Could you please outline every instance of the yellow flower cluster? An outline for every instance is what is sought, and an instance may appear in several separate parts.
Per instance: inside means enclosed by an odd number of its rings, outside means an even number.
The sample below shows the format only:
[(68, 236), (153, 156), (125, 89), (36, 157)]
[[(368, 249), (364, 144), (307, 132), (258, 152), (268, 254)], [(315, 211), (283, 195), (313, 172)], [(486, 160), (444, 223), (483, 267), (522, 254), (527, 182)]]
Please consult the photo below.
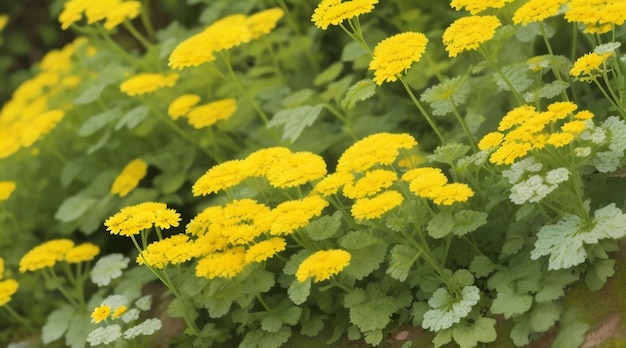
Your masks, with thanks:
[(0, 181), (0, 202), (8, 199), (16, 188), (16, 186), (15, 182), (11, 181)]
[(53, 267), (58, 262), (79, 263), (93, 260), (100, 251), (99, 247), (91, 243), (84, 243), (76, 246), (74, 242), (68, 239), (57, 239), (45, 242), (33, 248), (22, 257), (19, 263), (19, 270), (22, 274), (27, 271), (35, 271), (49, 267)]
[(351, 254), (345, 250), (339, 249), (334, 249), (332, 250), (326, 250), (318, 251), (314, 253), (301, 262), (295, 274), (296, 278), (299, 282), (303, 282), (312, 277), (315, 283), (326, 280), (342, 271), (346, 267), (349, 265), (351, 258)]
[(535, 22), (540, 22), (547, 18), (557, 15), (561, 7), (568, 0), (530, 0), (517, 9), (514, 14), (512, 19), (515, 24), (527, 25), (527, 24)]
[(173, 87), (176, 83), (179, 77), (178, 74), (141, 73), (126, 80), (120, 85), (120, 91), (130, 96), (142, 95), (150, 93), (162, 88), (169, 87)]
[(122, 171), (116, 178), (113, 183), (110, 190), (112, 194), (115, 194), (124, 197), (138, 185), (141, 179), (143, 179), (146, 175), (148, 166), (146, 162), (141, 159), (135, 159), (128, 163)]
[(189, 236), (184, 234), (178, 234), (149, 244), (137, 257), (135, 261), (139, 264), (144, 264), (159, 269), (163, 269), (169, 264), (175, 265), (186, 262), (195, 257), (199, 256), (197, 252), (199, 250), (189, 238)]
[(604, 70), (605, 70), (604, 66), (606, 62), (612, 55), (611, 53), (606, 53), (600, 54), (593, 52), (584, 55), (576, 60), (573, 65), (569, 72), (570, 76), (576, 77), (583, 81), (592, 81), (596, 77)]
[(102, 304), (94, 309), (90, 316), (91, 316), (91, 319), (92, 323), (96, 324), (101, 322), (102, 321), (107, 319), (111, 313), (111, 309), (109, 305)]
[(495, 16), (488, 15), (486, 16), (476, 16), (463, 17), (454, 21), (444, 32), (442, 37), (444, 46), (450, 57), (454, 57), (464, 51), (474, 50), (478, 49), (481, 44), (493, 38), (495, 34), (496, 29), (501, 26), (500, 20)]
[(22, 83), (15, 91), (11, 99), (3, 105), (0, 111), (0, 159), (8, 157), (14, 154), (22, 148), (28, 148), (55, 128), (58, 123), (64, 118), (66, 105), (55, 105), (55, 97), (62, 94), (75, 87), (81, 82), (81, 78), (73, 74), (73, 59), (80, 54), (86, 43), (84, 39), (79, 39), (58, 50), (52, 50), (43, 57), (39, 67), (39, 73)]
[(3, 279), (4, 275), (4, 259), (0, 257), (0, 307), (4, 306), (11, 300), (12, 296), (16, 293), (19, 286), (18, 282), (13, 279)]
[(92, 24), (105, 19), (104, 28), (110, 30), (127, 20), (135, 18), (140, 14), (141, 8), (141, 1), (109, 0), (70, 0), (64, 3), (64, 7), (58, 18), (62, 29), (66, 29), (83, 18), (83, 13), (87, 18), (87, 23)]
[(179, 44), (170, 55), (168, 65), (174, 69), (182, 69), (186, 67), (195, 66), (215, 60), (214, 53), (234, 47), (248, 42), (270, 32), (274, 29), (277, 23), (283, 17), (283, 11), (277, 7), (259, 12), (248, 17), (242, 14), (236, 14), (228, 16), (216, 21), (201, 32), (187, 39)]
[(425, 50), (428, 40), (424, 34), (417, 32), (404, 32), (390, 37), (378, 43), (374, 49), (372, 60), (369, 65), (369, 70), (374, 70), (374, 80), (379, 86), (384, 82), (396, 81), (400, 75), (410, 68), (413, 63), (419, 61)]
[(9, 16), (5, 14), (0, 14), (0, 32), (2, 32), (8, 23), (9, 21)]
[(178, 97), (171, 102), (168, 108), (168, 114), (171, 118), (175, 120), (181, 117), (185, 117), (193, 107), (201, 101), (201, 97), (197, 95), (193, 94), (185, 94)]
[(299, 152), (293, 153), (286, 147), (275, 147), (256, 151), (241, 160), (231, 160), (214, 166), (196, 181), (192, 188), (193, 196), (206, 195), (230, 188), (237, 185), (248, 178), (264, 176), (273, 187), (282, 188), (299, 186), (320, 178), (326, 174), (326, 164), (321, 156), (308, 152)]
[(408, 134), (377, 133), (366, 137), (357, 142), (348, 148), (340, 157), (338, 161), (337, 168), (337, 172), (348, 172), (352, 171), (361, 172), (366, 171), (377, 165), (388, 165), (394, 163), (399, 154), (401, 149), (409, 149), (417, 145), (417, 141), (413, 137)]
[(584, 33), (600, 34), (612, 31), (614, 26), (622, 25), (626, 19), (626, 2), (619, 0), (569, 0), (567, 4), (567, 9), (565, 13), (565, 19), (569, 22), (581, 23), (585, 26)]
[(167, 208), (166, 204), (154, 202), (147, 202), (123, 208), (117, 213), (106, 220), (105, 225), (110, 233), (115, 235), (130, 236), (134, 236), (144, 230), (152, 228), (154, 226), (163, 229), (167, 229), (179, 226), (180, 216), (175, 210)]
[(327, 29), (329, 25), (339, 25), (345, 20), (362, 15), (362, 14), (369, 13), (374, 9), (374, 5), (378, 3), (378, 0), (354, 0), (342, 2), (342, 0), (322, 0), (315, 9), (311, 19), (314, 24), (319, 28), (323, 30)]
[(227, 120), (234, 114), (237, 108), (236, 100), (233, 98), (227, 98), (208, 103), (203, 105), (194, 107), (187, 113), (188, 123), (197, 129), (211, 126), (221, 120)]
[(480, 13), (490, 8), (498, 9), (504, 7), (508, 3), (512, 2), (514, 0), (452, 0), (450, 4), (451, 7), (458, 11), (463, 9), (469, 12), (473, 15)]
[[(525, 157), (531, 150), (541, 149), (548, 145), (558, 148), (566, 145), (572, 142), (586, 127), (585, 121), (594, 116), (587, 109), (574, 113), (578, 106), (571, 102), (554, 102), (547, 107), (547, 111), (539, 112), (533, 106), (525, 105), (516, 108), (508, 112), (499, 123), (498, 131), (489, 133), (482, 138), (478, 145), (479, 149), (493, 151), (489, 159), (491, 163), (512, 165), (516, 160)], [(560, 128), (561, 132), (552, 132), (547, 128), (554, 129), (557, 122), (570, 117), (568, 121), (563, 122)]]
[(426, 167), (422, 167), (409, 170), (402, 176), (402, 180), (409, 182), (409, 188), (411, 192), (420, 197), (432, 200), (436, 205), (450, 205), (457, 202), (464, 202), (474, 195), (473, 191), (467, 184), (461, 183), (448, 183), (448, 179), (439, 168)]

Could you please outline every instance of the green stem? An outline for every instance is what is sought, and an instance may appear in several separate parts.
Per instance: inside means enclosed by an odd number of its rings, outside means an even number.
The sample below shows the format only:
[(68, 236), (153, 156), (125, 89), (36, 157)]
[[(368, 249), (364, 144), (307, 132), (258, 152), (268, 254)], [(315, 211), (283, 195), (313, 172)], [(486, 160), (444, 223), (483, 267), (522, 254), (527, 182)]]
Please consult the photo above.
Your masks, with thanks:
[(270, 58), (274, 67), (276, 74), (284, 84), (285, 85), (289, 87), (289, 85), (288, 81), (284, 75), (283, 70), (277, 57), (273, 47), (266, 35), (265, 35), (261, 37), (263, 41), (266, 46), (270, 56)]
[(2, 307), (6, 309), (12, 317), (16, 320), (21, 324), (27, 327), (32, 330), (35, 330), (34, 326), (27, 320), (22, 316), (14, 310), (13, 310), (11, 306), (8, 303), (3, 306)]
[[(476, 142), (465, 120), (461, 115), (452, 97), (449, 99), (453, 107), (453, 113), (455, 116), (457, 120), (463, 129), (473, 150), (475, 153), (479, 152)], [(452, 166), (453, 168), (453, 164), (451, 164)]]
[(56, 274), (53, 269), (49, 268), (43, 268), (42, 272), (46, 278), (53, 283), (55, 287), (70, 304), (77, 309), (81, 309), (80, 305), (69, 293), (64, 287)]
[(479, 46), (479, 51), (483, 56), (489, 63), (503, 80), (510, 90), (514, 95), (517, 101), (520, 105), (524, 105), (524, 100), (514, 87), (510, 81), (503, 72), (500, 68), (491, 58), (487, 51), (481, 46)]
[(146, 50), (146, 51), (150, 51), (151, 50), (153, 46), (134, 26), (131, 21), (124, 21), (123, 24), (124, 26), (128, 31)]
[(102, 37), (109, 45), (113, 50), (117, 52), (120, 56), (129, 62), (134, 65), (142, 68), (147, 70), (147, 66), (142, 62), (128, 54), (125, 49), (118, 45), (110, 36), (108, 32), (104, 29), (100, 23), (96, 22), (95, 25)]
[(610, 103), (620, 114), (622, 118), (626, 119), (626, 116), (624, 112), (620, 107), (608, 93), (595, 77), (592, 80), (604, 96)]
[[(559, 66), (555, 66), (555, 62), (556, 62), (552, 47), (548, 39), (546, 30), (543, 23), (539, 21), (539, 25), (542, 35), (543, 39), (550, 56), (551, 60), (551, 66), (552, 70), (556, 77), (560, 81), (565, 82), (561, 76), (559, 70)], [(560, 93), (565, 101), (569, 101), (568, 95), (565, 90)]]
[(398, 77), (413, 102), (422, 114), (433, 130), (437, 136), (441, 144), (445, 144), (443, 136), (441, 132), (432, 118), (419, 101), (414, 94), (412, 90), (404, 78), (405, 77)]
[(154, 41), (156, 37), (154, 29), (150, 20), (150, 0), (144, 0), (142, 5), (142, 9), (141, 14), (140, 13), (142, 23), (150, 40)]
[(265, 301), (262, 297), (260, 293), (256, 292), (255, 295), (256, 298), (263, 307), (264, 308), (266, 312), (272, 312), (273, 310)]

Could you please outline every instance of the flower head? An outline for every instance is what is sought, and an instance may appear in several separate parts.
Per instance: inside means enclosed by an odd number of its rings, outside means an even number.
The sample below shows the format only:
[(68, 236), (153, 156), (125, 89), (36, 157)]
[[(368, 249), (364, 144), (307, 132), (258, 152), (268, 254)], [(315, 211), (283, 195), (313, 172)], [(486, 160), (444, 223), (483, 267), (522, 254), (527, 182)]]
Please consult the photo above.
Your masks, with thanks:
[(262, 262), (272, 257), (279, 252), (285, 250), (286, 246), (286, 242), (284, 238), (274, 237), (267, 240), (259, 242), (251, 246), (246, 250), (245, 259), (246, 264), (257, 262)]
[(463, 17), (456, 20), (443, 32), (443, 43), (450, 57), (454, 57), (463, 51), (476, 50), (483, 43), (493, 38), (495, 34), (496, 29), (501, 26), (500, 20), (494, 16), (489, 15), (487, 16), (475, 16)]
[(484, 11), (489, 8), (493, 8), (495, 9), (504, 7), (508, 3), (512, 2), (514, 0), (488, 0), (490, 1), (482, 0), (452, 0), (450, 4), (451, 7), (458, 11), (464, 9), (474, 15)]
[(540, 22), (547, 18), (548, 18), (557, 14), (562, 4), (568, 1), (566, 0), (529, 0), (515, 11), (512, 19), (515, 24), (527, 25), (527, 24), (535, 22)]
[(354, 176), (350, 173), (346, 172), (337, 172), (328, 175), (318, 182), (315, 186), (313, 192), (319, 194), (323, 196), (328, 196), (337, 193), (340, 188), (354, 180)]
[(586, 27), (584, 33), (594, 33), (599, 34), (608, 32), (612, 30), (614, 25), (622, 25), (626, 19), (626, 4), (624, 1), (600, 0), (569, 0), (567, 4), (567, 9), (565, 13), (565, 19), (569, 22), (583, 23)]
[(404, 32), (390, 37), (380, 42), (374, 49), (373, 58), (369, 65), (369, 70), (374, 70), (374, 80), (379, 86), (384, 82), (395, 81), (403, 73), (410, 68), (413, 63), (419, 61), (425, 50), (428, 40), (424, 34), (416, 32)]
[(357, 199), (355, 203), (352, 206), (351, 213), (354, 218), (358, 220), (369, 220), (377, 218), (401, 204), (403, 200), (403, 196), (398, 191), (392, 190), (388, 190), (372, 197), (366, 197)]
[(348, 198), (354, 199), (372, 196), (389, 187), (397, 180), (397, 174), (393, 171), (382, 169), (377, 169), (365, 172), (365, 176), (359, 179), (355, 182), (347, 182), (343, 189), (343, 195)]
[(438, 205), (450, 205), (456, 202), (464, 202), (474, 195), (473, 191), (467, 184), (461, 183), (450, 183), (448, 184), (431, 188), (425, 196), (429, 199), (433, 200), (434, 203)]
[(273, 187), (280, 188), (295, 187), (320, 178), (327, 173), (325, 160), (320, 156), (310, 152), (298, 152), (286, 154), (277, 159), (267, 171), (266, 176), (269, 182)]
[(603, 69), (603, 65), (612, 54), (608, 53), (600, 54), (593, 52), (584, 55), (576, 60), (573, 65), (569, 72), (571, 76), (576, 77), (584, 81), (590, 81), (598, 75)]
[(148, 166), (146, 162), (141, 159), (134, 159), (125, 166), (121, 173), (117, 176), (112, 185), (110, 190), (112, 194), (116, 194), (124, 198), (129, 192), (133, 190), (146, 175)]
[(48, 267), (53, 267), (58, 261), (64, 261), (67, 253), (69, 251), (74, 247), (74, 242), (68, 239), (56, 239), (41, 244), (33, 248), (22, 257), (19, 263), (19, 270), (22, 274), (27, 271), (34, 271)]
[(120, 24), (127, 20), (135, 18), (140, 14), (141, 6), (141, 1), (125, 1), (114, 5), (116, 6), (111, 6), (110, 10), (106, 13), (105, 20), (103, 27), (108, 30), (111, 30), (116, 27)]
[(218, 278), (233, 278), (242, 271), (246, 264), (245, 261), (245, 249), (241, 246), (221, 252), (212, 253), (199, 260), (196, 266), (196, 276), (211, 279)]
[(351, 257), (350, 253), (341, 249), (336, 249), (330, 250), (317, 251), (308, 257), (299, 265), (295, 275), (298, 282), (303, 282), (310, 278), (314, 278), (314, 282), (318, 282), (326, 280), (342, 271), (350, 263)]
[(340, 156), (337, 166), (337, 171), (347, 172), (352, 171), (362, 172), (367, 170), (378, 164), (388, 165), (393, 163), (399, 155), (400, 149), (410, 149), (418, 143), (411, 135), (407, 134), (378, 133), (366, 137), (355, 143), (350, 147)]
[(179, 74), (174, 74), (142, 73), (128, 79), (120, 85), (120, 91), (130, 96), (142, 95), (151, 93), (159, 89), (167, 87), (173, 87), (176, 83), (179, 77)]
[(248, 17), (247, 22), (249, 30), (251, 35), (251, 39), (255, 39), (263, 35), (267, 34), (275, 28), (278, 21), (283, 17), (284, 13), (283, 9), (277, 8), (271, 8), (254, 14)]
[(313, 217), (321, 215), (322, 211), (329, 203), (319, 196), (315, 195), (298, 200), (284, 201), (271, 210), (270, 213), (263, 217), (260, 223), (263, 227), (261, 229), (268, 230), (271, 235), (275, 236), (292, 234), (294, 231), (307, 225)]
[(194, 183), (192, 190), (194, 196), (205, 195), (216, 193), (220, 191), (237, 185), (250, 176), (252, 168), (250, 168), (244, 160), (230, 160), (214, 166), (211, 168)]
[(168, 114), (172, 119), (176, 119), (186, 116), (193, 107), (199, 103), (201, 99), (200, 96), (193, 94), (184, 94), (174, 100), (170, 104), (168, 108)]
[(65, 261), (69, 263), (77, 263), (81, 262), (90, 261), (94, 259), (96, 255), (100, 254), (100, 248), (94, 244), (88, 242), (75, 246), (66, 252), (65, 257)]
[(16, 293), (19, 286), (18, 282), (13, 279), (7, 279), (0, 282), (0, 308), (6, 304), (11, 300), (12, 296)]
[(0, 181), (0, 202), (8, 199), (16, 188), (16, 186), (15, 182), (11, 181)]
[(168, 209), (165, 203), (147, 202), (123, 208), (117, 213), (106, 220), (105, 225), (111, 234), (126, 236), (132, 236), (138, 234), (142, 231), (153, 227), (153, 225), (164, 229), (172, 226), (178, 227), (180, 219), (180, 214), (176, 212), (172, 209)]
[(314, 11), (311, 19), (317, 27), (326, 30), (329, 25), (339, 25), (345, 20), (370, 12), (374, 9), (374, 5), (378, 3), (378, 0), (355, 0), (342, 2), (341, 0), (322, 0)]
[(248, 155), (245, 159), (246, 164), (252, 171), (250, 175), (255, 177), (258, 176), (265, 176), (271, 167), (272, 168), (277, 161), (284, 156), (288, 155), (292, 153), (290, 149), (286, 147), (277, 146), (275, 147), (265, 148), (256, 151)]
[(234, 114), (237, 108), (236, 100), (232, 98), (227, 98), (202, 105), (193, 107), (187, 114), (188, 122), (191, 125), (195, 128), (198, 129), (210, 126), (221, 120), (227, 120)]
[(95, 308), (91, 314), (91, 321), (96, 324), (108, 318), (111, 312), (111, 308), (107, 305), (103, 304)]

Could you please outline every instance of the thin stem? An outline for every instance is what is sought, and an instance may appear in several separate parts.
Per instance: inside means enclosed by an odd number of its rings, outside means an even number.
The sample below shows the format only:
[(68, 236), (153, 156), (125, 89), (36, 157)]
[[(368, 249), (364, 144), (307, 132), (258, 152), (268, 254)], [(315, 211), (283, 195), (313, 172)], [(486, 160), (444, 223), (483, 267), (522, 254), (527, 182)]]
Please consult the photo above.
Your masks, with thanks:
[(404, 77), (397, 78), (400, 80), (411, 99), (416, 106), (422, 114), (433, 130), (439, 139), (442, 145), (445, 143), (443, 136), (436, 124), (429, 114), (422, 105), (419, 101), (414, 94), (412, 90), (404, 78)]
[[(558, 80), (561, 81), (565, 82), (561, 76), (559, 70), (559, 66), (554, 67), (556, 66), (555, 65), (556, 60), (554, 59), (554, 55), (552, 47), (548, 39), (546, 30), (543, 23), (539, 21), (539, 26), (541, 31), (544, 42), (549, 53), (551, 58), (551, 64), (552, 70)], [(565, 101), (569, 101), (569, 99), (567, 94), (565, 90), (564, 89), (561, 93), (561, 94)]]
[(288, 80), (286, 79), (284, 75), (279, 61), (277, 58), (276, 54), (272, 45), (266, 35), (262, 36), (263, 41), (266, 46), (268, 51), (277, 76), (279, 77), (286, 86), (289, 86)]
[(55, 287), (71, 305), (77, 309), (81, 308), (80, 304), (75, 300), (63, 286), (60, 280), (52, 268), (43, 268), (42, 272), (46, 278), (53, 283)]
[(35, 329), (33, 325), (27, 320), (22, 316), (14, 310), (12, 308), (9, 304), (4, 304), (6, 305), (2, 306), (4, 308), (9, 312), (11, 316), (15, 319), (21, 324), (33, 330)]
[(150, 20), (150, 0), (144, 0), (142, 5), (141, 18), (142, 23), (150, 40), (154, 41), (156, 37), (154, 29)]
[(623, 110), (620, 107), (614, 100), (607, 92), (604, 88), (595, 77), (592, 81), (594, 82), (594, 83), (602, 93), (604, 96), (611, 104), (620, 114), (624, 119), (626, 119), (626, 115), (625, 115)]
[(273, 310), (264, 300), (260, 294), (260, 293), (256, 292), (255, 295), (256, 298), (263, 307), (264, 308), (266, 312), (272, 312)]
[(123, 24), (124, 26), (135, 39), (148, 51), (153, 47), (152, 43), (149, 42), (134, 26), (131, 21), (124, 21)]
[(148, 67), (142, 62), (128, 54), (125, 49), (118, 45), (110, 36), (108, 32), (104, 29), (100, 23), (96, 22), (95, 25), (104, 40), (108, 43), (111, 48), (115, 51), (123, 58), (132, 64), (144, 68)]
[(350, 122), (348, 117), (344, 116), (341, 112), (333, 107), (329, 104), (324, 102), (323, 106), (336, 117), (342, 122), (344, 123), (345, 129), (345, 130), (348, 134), (354, 141), (358, 140), (356, 135), (354, 132), (351, 122)]
[(450, 101), (453, 107), (453, 113), (455, 116), (457, 120), (463, 129), (473, 150), (476, 154), (479, 150), (476, 144), (476, 142), (465, 120), (461, 115), (452, 97), (450, 97)]
[(485, 49), (481, 46), (479, 46), (479, 51), (483, 56), (489, 63), (503, 80), (510, 90), (514, 95), (517, 101), (521, 105), (525, 104), (524, 103), (523, 99), (503, 72), (500, 68), (491, 58)]

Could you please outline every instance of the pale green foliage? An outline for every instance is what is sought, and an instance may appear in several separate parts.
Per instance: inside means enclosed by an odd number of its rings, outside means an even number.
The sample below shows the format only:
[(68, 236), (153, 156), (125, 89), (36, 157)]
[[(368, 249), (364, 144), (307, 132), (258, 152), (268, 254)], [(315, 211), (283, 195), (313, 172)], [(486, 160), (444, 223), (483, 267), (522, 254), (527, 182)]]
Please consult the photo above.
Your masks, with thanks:
[(431, 309), (424, 314), (422, 325), (425, 329), (435, 332), (446, 329), (451, 327), (469, 314), (473, 306), (480, 300), (479, 289), (475, 286), (466, 286), (456, 295), (450, 293), (446, 288), (440, 288), (435, 291), (428, 302)]
[(533, 302), (533, 297), (530, 295), (517, 293), (509, 286), (505, 284), (496, 287), (497, 296), (494, 300), (490, 309), (492, 313), (499, 314), (503, 314), (505, 318), (525, 313), (529, 310)]
[[(518, 92), (522, 92), (529, 88), (532, 84), (533, 80), (528, 77), (529, 69), (525, 63), (524, 65), (511, 66), (505, 66), (501, 68), (502, 72), (506, 77), (511, 84), (514, 89)], [(505, 91), (509, 91), (510, 88), (503, 78), (499, 74), (495, 73), (493, 76), (498, 87)]]
[(427, 156), (430, 161), (437, 162), (445, 163), (450, 165), (454, 165), (454, 161), (464, 156), (470, 149), (470, 147), (464, 144), (452, 142), (437, 147), (432, 155)]
[(429, 104), (433, 110), (432, 113), (437, 116), (444, 116), (454, 111), (454, 109), (466, 103), (469, 93), (471, 89), (465, 78), (466, 77), (458, 76), (431, 87), (430, 87), (423, 92), (420, 98), (421, 100)]
[(372, 79), (365, 79), (358, 82), (351, 86), (346, 93), (345, 97), (340, 104), (346, 109), (353, 109), (357, 102), (365, 100), (371, 98), (376, 92), (376, 86)]
[(291, 109), (282, 110), (275, 114), (271, 121), (266, 125), (269, 127), (283, 127), (283, 132), (282, 139), (284, 140), (288, 139), (292, 142), (296, 141), (300, 136), (306, 127), (312, 126), (323, 109), (323, 105), (310, 106), (306, 105)]

